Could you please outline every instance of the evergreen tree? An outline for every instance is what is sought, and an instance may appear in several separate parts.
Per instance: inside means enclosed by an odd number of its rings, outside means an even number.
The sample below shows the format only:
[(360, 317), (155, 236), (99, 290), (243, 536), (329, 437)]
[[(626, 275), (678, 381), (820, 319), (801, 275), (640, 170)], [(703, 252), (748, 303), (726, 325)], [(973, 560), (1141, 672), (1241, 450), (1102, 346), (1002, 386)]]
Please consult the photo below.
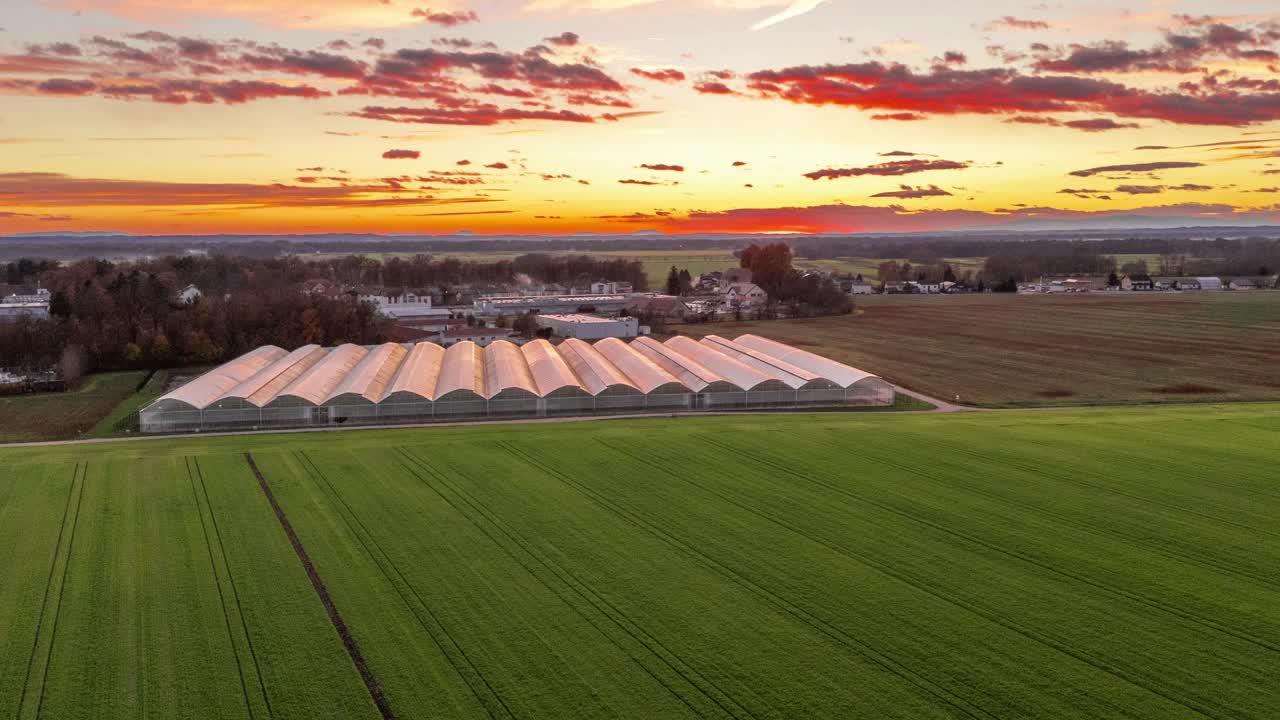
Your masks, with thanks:
[(666, 282), (666, 290), (667, 294), (676, 296), (680, 295), (680, 278), (678, 269), (674, 265), (670, 267)]

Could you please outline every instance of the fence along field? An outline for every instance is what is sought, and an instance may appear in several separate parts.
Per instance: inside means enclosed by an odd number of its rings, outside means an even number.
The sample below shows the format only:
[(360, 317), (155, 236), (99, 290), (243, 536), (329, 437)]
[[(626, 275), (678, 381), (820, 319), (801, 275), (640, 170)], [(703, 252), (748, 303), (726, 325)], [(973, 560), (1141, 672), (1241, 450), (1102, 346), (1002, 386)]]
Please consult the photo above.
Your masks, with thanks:
[(0, 483), (0, 552), (16, 559), (0, 587), (0, 716), (26, 717), (386, 718), (378, 711), (245, 459), (248, 452), (292, 526), (396, 718), (1010, 717), (1269, 718), (1280, 715), (1280, 536), (1274, 459), (1280, 454), (1280, 405), (948, 415), (735, 417), (211, 438), (0, 451), (9, 473)]

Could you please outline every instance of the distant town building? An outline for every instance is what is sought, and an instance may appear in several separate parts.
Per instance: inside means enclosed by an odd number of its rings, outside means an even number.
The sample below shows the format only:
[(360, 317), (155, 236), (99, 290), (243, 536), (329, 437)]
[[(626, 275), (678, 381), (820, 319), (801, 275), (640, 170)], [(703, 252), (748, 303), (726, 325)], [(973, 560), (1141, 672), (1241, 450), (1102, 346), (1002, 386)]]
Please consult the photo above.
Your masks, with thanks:
[(497, 340), (518, 341), (517, 335), (514, 331), (504, 328), (474, 327), (458, 327), (454, 328), (441, 329), (430, 339), (442, 347), (448, 347), (459, 342), (466, 340), (473, 342), (479, 346), (486, 346)]
[(13, 302), (0, 303), (0, 322), (15, 322), (24, 318), (32, 320), (45, 320), (49, 318), (49, 303)]
[(1127, 291), (1150, 291), (1155, 289), (1155, 285), (1153, 279), (1148, 274), (1134, 274), (1130, 275), (1125, 275), (1121, 280), (1121, 289)]
[(0, 303), (5, 304), (14, 304), (49, 303), (51, 296), (50, 291), (46, 288), (38, 287), (31, 291), (14, 292), (0, 299)]
[(768, 300), (768, 295), (763, 289), (753, 283), (747, 282), (736, 282), (726, 286), (723, 291), (723, 298), (726, 304), (734, 308), (749, 308), (766, 304)]
[(634, 294), (630, 296), (625, 307), (628, 313), (634, 315), (648, 315), (670, 319), (683, 319), (692, 312), (689, 304), (682, 298), (670, 295), (654, 293)]
[(48, 319), (51, 295), (48, 289), (38, 287), (33, 291), (12, 293), (0, 299), (0, 322), (14, 322), (21, 319), (40, 320)]
[(854, 295), (866, 295), (873, 294), (874, 289), (871, 283), (864, 281), (854, 281), (849, 288), (849, 294)]
[(566, 338), (576, 338), (584, 340), (593, 340), (607, 338), (635, 338), (639, 333), (639, 323), (636, 317), (608, 318), (584, 314), (544, 314), (536, 317), (541, 327), (550, 328), (555, 335)]
[(601, 280), (590, 284), (590, 293), (594, 295), (621, 294), (625, 294), (633, 292), (633, 283), (622, 281), (607, 281)]
[(180, 291), (177, 295), (177, 301), (184, 303), (192, 303), (199, 299), (202, 295), (202, 293), (196, 285), (190, 284)]
[(580, 313), (615, 314), (624, 308), (628, 303), (630, 296), (622, 294), (602, 295), (515, 296), (491, 296), (479, 298), (474, 301), (474, 311), (477, 316), (488, 317), (495, 317), (501, 314), (511, 316), (528, 312), (560, 314), (567, 313)]

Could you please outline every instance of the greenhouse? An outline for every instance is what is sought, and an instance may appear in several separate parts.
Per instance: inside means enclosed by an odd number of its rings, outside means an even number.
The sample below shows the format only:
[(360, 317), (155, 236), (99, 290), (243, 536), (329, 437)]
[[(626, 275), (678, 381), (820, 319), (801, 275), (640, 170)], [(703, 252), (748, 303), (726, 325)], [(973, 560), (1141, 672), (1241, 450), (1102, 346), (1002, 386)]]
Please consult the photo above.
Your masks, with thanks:
[(139, 413), (143, 432), (180, 432), (344, 425), (396, 424), (498, 418), (853, 405), (891, 405), (895, 398), (893, 387), (878, 377), (822, 356), (748, 333), (731, 340), (713, 334), (697, 340), (681, 335), (662, 342), (644, 336), (629, 343), (613, 338), (591, 343), (571, 338), (556, 345), (540, 338), (521, 345), (501, 340), (484, 347), (465, 340), (446, 349), (429, 342), (364, 347), (348, 344), (329, 349), (310, 344), (290, 351), (272, 346), (260, 347), (206, 373), (152, 402)]

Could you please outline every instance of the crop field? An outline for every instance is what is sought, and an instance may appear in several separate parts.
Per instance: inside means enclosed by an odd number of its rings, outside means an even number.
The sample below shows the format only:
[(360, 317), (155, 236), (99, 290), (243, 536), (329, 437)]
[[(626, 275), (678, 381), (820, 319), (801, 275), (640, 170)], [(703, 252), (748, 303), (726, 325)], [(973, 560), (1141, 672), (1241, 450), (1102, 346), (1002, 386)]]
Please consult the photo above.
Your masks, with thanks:
[(709, 417), (190, 438), (0, 450), (0, 556), (7, 559), (0, 595), (0, 717), (29, 718), (973, 718), (1276, 718), (1280, 712), (1280, 496), (1280, 404), (944, 415), (838, 414)]
[(0, 443), (69, 439), (90, 431), (119, 405), (134, 395), (137, 387), (147, 376), (146, 371), (122, 371), (95, 374), (88, 376), (81, 387), (73, 391), (57, 393), (38, 393), (0, 397)]
[(1036, 296), (993, 294), (961, 296), (858, 296), (856, 315), (780, 321), (681, 325), (679, 331), (688, 335), (756, 333), (828, 356), (921, 392), (950, 400), (958, 394), (964, 404), (1002, 406), (1280, 400), (1280, 291), (1203, 293), (1099, 293), (1059, 296)]
[[(673, 249), (653, 250), (567, 251), (560, 250), (550, 251), (550, 254), (586, 254), (596, 257), (633, 259), (643, 263), (650, 289), (656, 291), (663, 290), (671, 266), (688, 270), (695, 278), (700, 274), (737, 267), (739, 262), (731, 250), (699, 249), (695, 250)], [(880, 262), (891, 259), (901, 262), (908, 258), (882, 258), (841, 257), (815, 260), (796, 258), (793, 264), (798, 269), (845, 273), (853, 275), (862, 274), (868, 280), (876, 280)], [(438, 258), (449, 257), (464, 261), (491, 262), (513, 259), (523, 253), (513, 252), (466, 251), (433, 253)], [(958, 275), (967, 271), (978, 272), (986, 259), (981, 257), (947, 258), (941, 262), (950, 263)], [(414, 253), (383, 253), (373, 252), (365, 256), (385, 261), (393, 257), (410, 258)], [(343, 257), (348, 253), (315, 253), (305, 256), (311, 259), (329, 259)]]

